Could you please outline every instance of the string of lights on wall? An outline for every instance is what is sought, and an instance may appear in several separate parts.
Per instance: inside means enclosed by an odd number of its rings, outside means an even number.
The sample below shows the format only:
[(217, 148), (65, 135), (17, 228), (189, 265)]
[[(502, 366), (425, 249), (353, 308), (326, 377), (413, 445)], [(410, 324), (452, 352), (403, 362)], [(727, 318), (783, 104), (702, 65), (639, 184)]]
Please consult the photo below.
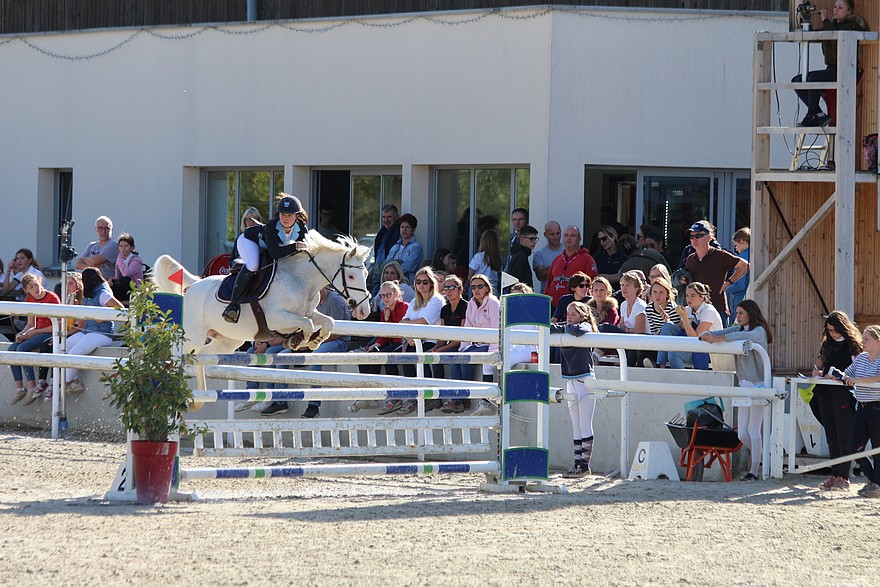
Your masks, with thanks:
[[(716, 20), (742, 17), (743, 13), (731, 12), (727, 13), (717, 12), (701, 15), (649, 17), (622, 13), (600, 13), (586, 9), (550, 7), (538, 10), (532, 9), (488, 9), (468, 18), (441, 17), (425, 14), (402, 17), (377, 16), (339, 19), (322, 26), (303, 24), (296, 25), (289, 22), (276, 22), (255, 26), (250, 24), (232, 25), (203, 25), (181, 34), (168, 34), (160, 31), (175, 28), (183, 28), (177, 24), (158, 27), (143, 27), (133, 30), (129, 36), (115, 44), (100, 51), (82, 55), (61, 54), (42, 47), (34, 41), (46, 35), (15, 35), (0, 40), (0, 48), (17, 42), (51, 58), (69, 61), (82, 61), (100, 58), (121, 49), (141, 35), (148, 35), (162, 40), (177, 41), (190, 39), (207, 32), (213, 32), (238, 36), (259, 34), (278, 28), (298, 33), (313, 34), (327, 33), (344, 27), (359, 26), (380, 29), (398, 28), (420, 21), (445, 26), (460, 26), (473, 24), (491, 17), (515, 21), (526, 21), (545, 17), (554, 12), (573, 15), (584, 18), (654, 24)], [(777, 18), (749, 13), (750, 17), (777, 23)]]

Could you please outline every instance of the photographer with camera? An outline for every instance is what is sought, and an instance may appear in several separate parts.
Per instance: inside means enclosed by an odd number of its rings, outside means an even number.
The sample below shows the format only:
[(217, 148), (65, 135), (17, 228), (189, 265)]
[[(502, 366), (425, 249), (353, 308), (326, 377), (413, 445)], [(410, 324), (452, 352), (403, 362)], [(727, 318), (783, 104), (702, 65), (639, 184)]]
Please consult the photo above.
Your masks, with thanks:
[[(861, 17), (854, 15), (855, 7), (855, 0), (836, 0), (833, 7), (831, 20), (828, 19), (828, 11), (824, 9), (817, 11), (821, 22), (821, 28), (813, 30), (829, 30), (868, 31), (868, 26)], [(807, 127), (823, 127), (830, 123), (831, 117), (822, 111), (819, 105), (822, 90), (796, 90), (798, 97), (807, 107), (807, 113), (798, 126)], [(807, 75), (807, 82), (828, 82), (837, 80), (837, 41), (821, 41), (826, 68), (824, 70), (810, 71)], [(800, 4), (797, 10), (802, 19), (812, 18), (816, 7), (809, 1)], [(792, 78), (792, 82), (801, 82), (801, 74)]]

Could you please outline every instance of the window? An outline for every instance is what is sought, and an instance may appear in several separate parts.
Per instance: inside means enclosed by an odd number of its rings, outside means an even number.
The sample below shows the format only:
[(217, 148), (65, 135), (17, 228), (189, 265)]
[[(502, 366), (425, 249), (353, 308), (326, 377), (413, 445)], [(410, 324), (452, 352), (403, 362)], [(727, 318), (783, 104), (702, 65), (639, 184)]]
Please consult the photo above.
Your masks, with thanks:
[(57, 229), (54, 234), (53, 257), (53, 264), (61, 264), (61, 259), (60, 254), (62, 242), (60, 234), (64, 224), (72, 219), (73, 200), (73, 172), (58, 170), (55, 175), (55, 182), (54, 215), (55, 221), (54, 225)]
[(240, 220), (243, 213), (249, 206), (257, 208), (265, 221), (271, 217), (274, 206), (274, 198), (283, 189), (284, 179), (283, 170), (219, 170), (205, 172), (203, 178), (203, 191), (205, 195), (205, 262), (222, 253), (231, 253), (234, 243), (240, 231)]
[[(474, 168), (470, 169), (436, 169), (434, 175), (435, 244), (437, 248), (444, 247), (454, 252), (461, 263), (467, 264), (478, 249), (480, 234), (487, 229), (494, 229), (498, 234), (502, 257), (507, 257), (511, 232), (510, 217), (512, 210), (519, 207), (529, 209), (530, 173), (529, 168)], [(432, 254), (426, 250), (426, 259)]]

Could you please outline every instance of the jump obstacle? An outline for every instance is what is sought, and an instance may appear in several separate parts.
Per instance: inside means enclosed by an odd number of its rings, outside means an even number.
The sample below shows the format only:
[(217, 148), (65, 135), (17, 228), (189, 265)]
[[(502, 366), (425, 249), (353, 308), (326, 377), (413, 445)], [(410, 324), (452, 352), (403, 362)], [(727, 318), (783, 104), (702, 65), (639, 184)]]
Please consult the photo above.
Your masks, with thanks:
[[(455, 473), (484, 473), (488, 481), (481, 487), (488, 491), (565, 491), (562, 487), (549, 484), (549, 335), (550, 299), (544, 295), (522, 294), (502, 297), (500, 341), (487, 330), (449, 327), (445, 334), (458, 340), (499, 341), (501, 350), (510, 348), (515, 326), (537, 327), (544, 363), (536, 370), (512, 370), (508, 353), (393, 353), (377, 355), (352, 353), (258, 355), (216, 355), (196, 357), (206, 377), (332, 387), (259, 390), (195, 390), (195, 402), (324, 400), (341, 401), (370, 400), (417, 400), (419, 409), (414, 416), (324, 418), (309, 420), (188, 420), (200, 432), (194, 435), (194, 456), (298, 458), (402, 457), (421, 458), (431, 455), (451, 458), (482, 455), (485, 459), (424, 462), (293, 465), (287, 466), (178, 468), (172, 495), (177, 498), (192, 498), (179, 491), (179, 484), (196, 479), (304, 477), (343, 475), (417, 475)], [(491, 364), (501, 361), (501, 385), (419, 377), (412, 378), (346, 373), (268, 369), (246, 366), (368, 363), (415, 364), (420, 371), (423, 364)], [(424, 416), (425, 399), (487, 399), (501, 404), (497, 415)], [(510, 406), (513, 402), (537, 406), (536, 426), (530, 443), (524, 446), (510, 445)], [(134, 498), (130, 453), (105, 497), (126, 500)], [(425, 328), (397, 325), (400, 336), (415, 336)], [(434, 337), (443, 336), (442, 327), (430, 327)]]

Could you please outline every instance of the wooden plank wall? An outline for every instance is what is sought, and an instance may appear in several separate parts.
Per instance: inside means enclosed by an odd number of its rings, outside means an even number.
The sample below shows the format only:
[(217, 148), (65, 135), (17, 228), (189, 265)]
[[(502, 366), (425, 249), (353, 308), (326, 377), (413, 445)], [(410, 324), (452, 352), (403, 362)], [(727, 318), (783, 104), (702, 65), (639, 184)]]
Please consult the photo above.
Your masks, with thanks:
[[(206, 23), (240, 22), (246, 20), (247, 0), (0, 0), (0, 34), (78, 30), (98, 28)], [(258, 19), (263, 21), (308, 18), (442, 11), (541, 5), (540, 2), (516, 0), (258, 0)], [(785, 12), (788, 8), (787, 0), (591, 0), (563, 1), (553, 3), (560, 6), (595, 6), (696, 9)]]
[[(820, 300), (797, 255), (791, 255), (769, 282), (769, 299), (774, 302), (766, 311), (775, 339), (770, 352), (775, 369), (787, 370), (804, 369), (811, 365), (818, 346), (823, 324), (823, 310)], [(856, 318), (862, 326), (880, 322), (880, 297), (876, 293), (880, 288), (880, 234), (877, 230), (877, 187), (872, 184), (858, 184), (856, 194), (856, 252), (855, 283)], [(802, 243), (800, 250), (829, 309), (834, 309), (834, 215), (832, 211)], [(792, 231), (796, 234), (833, 191), (832, 184), (775, 182), (769, 184)], [(790, 241), (778, 214), (771, 208), (763, 212), (769, 215), (771, 234), (767, 237), (771, 260)]]

